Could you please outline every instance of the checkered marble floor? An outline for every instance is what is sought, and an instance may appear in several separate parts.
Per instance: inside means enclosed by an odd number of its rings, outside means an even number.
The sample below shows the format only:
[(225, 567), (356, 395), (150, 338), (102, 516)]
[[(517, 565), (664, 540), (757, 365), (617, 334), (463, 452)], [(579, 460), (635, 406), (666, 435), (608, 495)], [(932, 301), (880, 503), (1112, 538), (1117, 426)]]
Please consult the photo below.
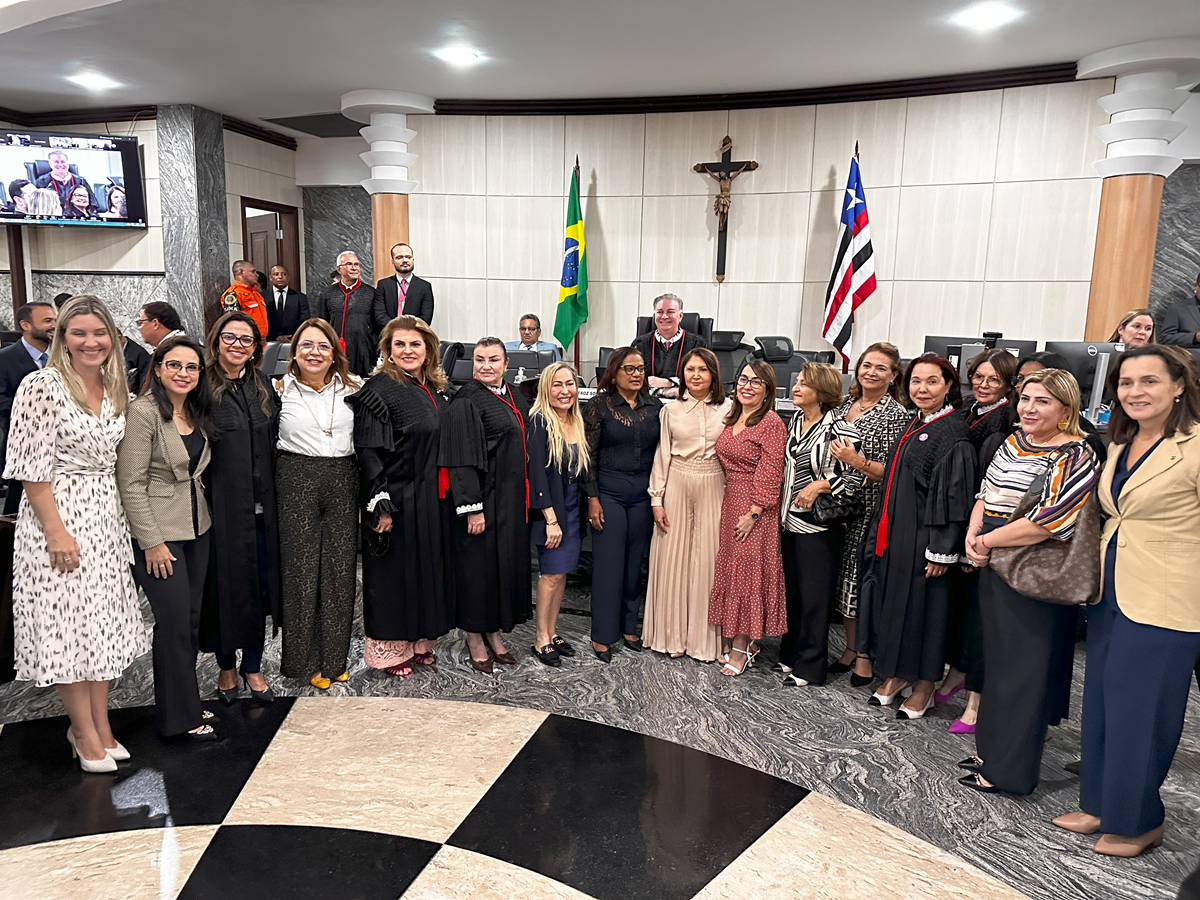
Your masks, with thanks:
[(22, 900), (255, 900), (323, 898), (444, 900), (448, 898), (593, 898), (597, 900), (773, 898), (1018, 898), (1022, 895), (948, 853), (825, 796), (708, 753), (604, 724), (514, 707), (418, 698), (325, 697), (281, 699), (269, 706), (205, 704), (217, 713), (226, 739), (216, 744), (165, 745), (155, 735), (151, 708), (114, 710), (114, 729), (134, 756), (115, 776), (85, 775), (69, 764), (62, 717), (8, 724), (0, 738), (0, 896)]

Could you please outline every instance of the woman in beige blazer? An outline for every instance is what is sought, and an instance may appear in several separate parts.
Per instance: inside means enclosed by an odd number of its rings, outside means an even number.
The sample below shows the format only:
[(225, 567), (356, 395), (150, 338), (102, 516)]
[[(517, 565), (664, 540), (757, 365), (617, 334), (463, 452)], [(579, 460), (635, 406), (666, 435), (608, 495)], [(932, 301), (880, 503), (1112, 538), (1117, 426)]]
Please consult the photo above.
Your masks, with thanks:
[(1101, 602), (1090, 609), (1082, 727), (1080, 811), (1054, 819), (1055, 825), (1083, 834), (1103, 832), (1093, 849), (1102, 854), (1131, 857), (1162, 843), (1165, 810), (1159, 795), (1181, 736), (1192, 671), (1200, 652), (1200, 392), (1195, 364), (1186, 352), (1172, 346), (1151, 344), (1132, 349), (1119, 356), (1109, 387), (1116, 400), (1109, 427), (1112, 443), (1099, 488), (1100, 503), (1108, 518), (1102, 535), (1103, 583)]
[(215, 741), (219, 735), (203, 720), (212, 716), (201, 709), (196, 674), (200, 612), (209, 557), (210, 517), (201, 477), (211, 458), (206, 432), (210, 429), (211, 394), (202, 360), (202, 348), (194, 341), (182, 335), (162, 342), (152, 357), (149, 374), (139, 397), (128, 407), (125, 434), (118, 448), (116, 478), (134, 542), (134, 576), (145, 592), (154, 612), (153, 659), (157, 725), (164, 738), (186, 741)]

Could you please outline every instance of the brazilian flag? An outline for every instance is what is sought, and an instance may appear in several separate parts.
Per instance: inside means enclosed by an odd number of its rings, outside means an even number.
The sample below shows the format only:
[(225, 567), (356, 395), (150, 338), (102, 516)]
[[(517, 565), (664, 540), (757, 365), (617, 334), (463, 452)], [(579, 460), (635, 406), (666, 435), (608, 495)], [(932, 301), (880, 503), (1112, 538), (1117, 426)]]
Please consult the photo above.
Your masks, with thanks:
[(554, 329), (554, 336), (565, 350), (576, 336), (578, 330), (588, 317), (587, 292), (588, 283), (586, 262), (584, 230), (579, 197), (579, 168), (577, 162), (572, 179), (566, 217), (564, 257)]

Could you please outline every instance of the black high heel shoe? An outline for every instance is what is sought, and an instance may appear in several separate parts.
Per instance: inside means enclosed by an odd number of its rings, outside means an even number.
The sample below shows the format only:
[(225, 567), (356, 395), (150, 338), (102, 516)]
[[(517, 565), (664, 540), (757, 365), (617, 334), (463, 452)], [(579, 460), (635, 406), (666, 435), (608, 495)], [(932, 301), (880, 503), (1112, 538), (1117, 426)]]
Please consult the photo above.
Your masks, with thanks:
[[(258, 703), (268, 704), (273, 702), (275, 698), (273, 691), (268, 684), (267, 688), (263, 691), (259, 691), (252, 688), (243, 670), (240, 674), (242, 679), (253, 700)], [(256, 675), (262, 673), (252, 673)]]
[(216, 698), (226, 705), (230, 705), (236, 702), (239, 698), (240, 688), (235, 677), (235, 683), (233, 687), (228, 689), (223, 689), (218, 686), (215, 692)]

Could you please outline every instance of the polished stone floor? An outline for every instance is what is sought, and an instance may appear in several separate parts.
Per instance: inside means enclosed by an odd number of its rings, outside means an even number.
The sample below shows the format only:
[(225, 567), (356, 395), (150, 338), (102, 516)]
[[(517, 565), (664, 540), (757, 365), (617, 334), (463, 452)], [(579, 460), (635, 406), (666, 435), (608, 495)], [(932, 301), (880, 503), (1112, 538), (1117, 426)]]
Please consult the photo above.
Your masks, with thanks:
[[(1077, 755), (1083, 647), (1077, 658), (1074, 717), (1049, 737), (1040, 788), (1028, 799), (978, 795), (957, 786), (955, 762), (974, 750), (971, 741), (945, 732), (963, 701), (936, 707), (924, 720), (907, 723), (865, 703), (870, 689), (853, 689), (844, 676), (821, 688), (786, 688), (767, 670), (776, 650), (769, 641), (757, 667), (738, 679), (722, 678), (711, 665), (618, 649), (608, 666), (587, 653), (586, 581), (572, 581), (559, 631), (584, 652), (553, 671), (529, 656), (532, 626), (519, 626), (508, 642), (520, 662), (489, 677), (470, 670), (459, 634), (441, 641), (438, 666), (401, 680), (363, 667), (361, 623), (356, 621), (350, 680), (323, 692), (278, 674), (279, 640), (268, 645), (266, 672), (282, 699), (269, 707), (213, 704), (229, 740), (197, 748), (164, 747), (153, 734), (149, 658), (140, 659), (113, 688), (114, 728), (135, 756), (117, 779), (82, 775), (70, 766), (56, 694), (24, 684), (0, 685), (0, 747), (0, 885), (23, 885), (13, 897), (400, 897), (756, 897), (872, 898), (893, 897), (1172, 898), (1200, 861), (1200, 698), (1194, 690), (1183, 741), (1163, 792), (1169, 821), (1164, 846), (1138, 860), (1118, 861), (1093, 855), (1089, 840), (1054, 829), (1048, 819), (1077, 805), (1079, 781), (1061, 768)], [(206, 695), (215, 688), (215, 665), (204, 657), (201, 686)], [(328, 894), (321, 885), (337, 883), (348, 889)]]

